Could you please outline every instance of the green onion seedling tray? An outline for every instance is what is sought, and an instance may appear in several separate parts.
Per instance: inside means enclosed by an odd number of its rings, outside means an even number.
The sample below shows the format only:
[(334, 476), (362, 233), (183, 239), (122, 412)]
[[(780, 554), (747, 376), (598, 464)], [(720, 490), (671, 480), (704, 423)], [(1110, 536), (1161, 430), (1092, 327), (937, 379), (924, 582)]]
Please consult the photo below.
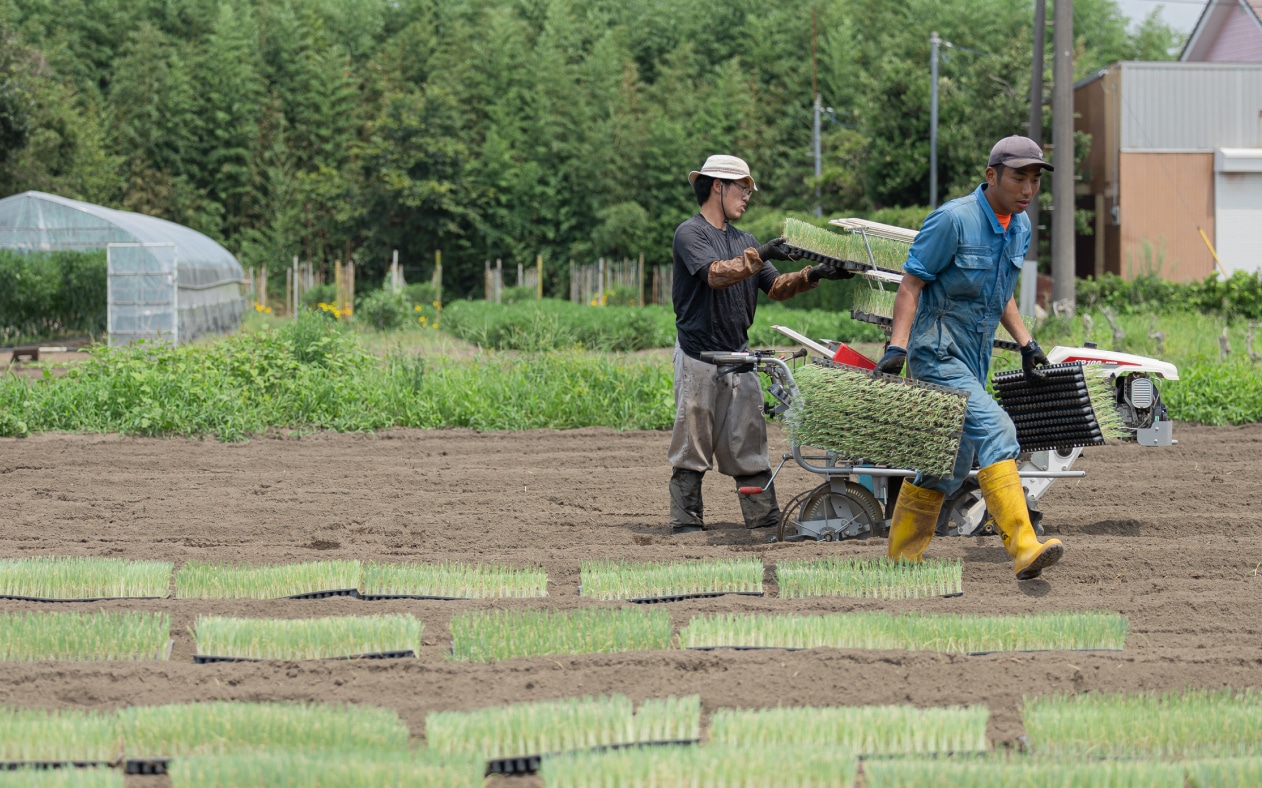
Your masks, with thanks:
[(880, 266), (875, 266), (870, 262), (863, 262), (847, 260), (836, 258), (789, 244), (785, 244), (785, 248), (793, 255), (818, 263), (835, 263), (841, 265), (845, 270), (855, 273), (870, 272), (874, 270), (896, 275), (902, 275), (902, 271), (898, 269), (893, 269)]
[(168, 773), (168, 767), (173, 759), (169, 757), (157, 757), (153, 758), (129, 758), (125, 760), (124, 773), (128, 775), (164, 775)]
[(600, 752), (646, 746), (678, 746), (699, 744), (700, 739), (678, 739), (676, 740), (660, 740), (607, 744), (581, 749), (542, 754), (535, 754), (491, 759), (487, 761), (486, 775), (504, 775), (531, 774), (537, 772), (545, 758), (578, 753)]
[(87, 760), (82, 761), (76, 760), (29, 760), (25, 761), (13, 760), (1, 760), (0, 765), (0, 771), (12, 771), (22, 769), (40, 770), (82, 768), (94, 768), (109, 767), (116, 764), (107, 761)]
[(375, 601), (405, 599), (449, 601), (464, 601), (476, 599), (472, 597), (463, 597), (424, 595), (394, 594), (358, 594), (359, 598), (366, 601)]
[(764, 592), (720, 592), (671, 595), (655, 597), (635, 598), (623, 600), (616, 600), (637, 604), (653, 604), (695, 599), (701, 599), (714, 598), (729, 595), (736, 595), (760, 597), (764, 596)]
[(194, 655), (195, 664), (205, 664), (231, 662), (263, 662), (288, 661), (366, 660), (392, 659), (405, 658), (413, 658), (417, 655), (412, 649), (404, 650), (380, 652), (321, 658), (313, 660), (292, 660), (281, 658), (270, 659), (205, 655)]
[(0, 599), (46, 603), (86, 603), (106, 601), (149, 600), (164, 599), (169, 597), (146, 596), (142, 597), (103, 597), (81, 598), (48, 598), (13, 595), (0, 595)]

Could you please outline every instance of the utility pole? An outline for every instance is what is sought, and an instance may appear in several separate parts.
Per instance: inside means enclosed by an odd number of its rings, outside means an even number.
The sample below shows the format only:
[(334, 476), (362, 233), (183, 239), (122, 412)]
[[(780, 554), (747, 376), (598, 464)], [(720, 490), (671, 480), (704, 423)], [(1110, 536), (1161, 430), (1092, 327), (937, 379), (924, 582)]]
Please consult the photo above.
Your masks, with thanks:
[[(1030, 95), (1030, 109), (1028, 135), (1036, 144), (1042, 145), (1043, 122), (1042, 114), (1044, 54), (1046, 18), (1045, 0), (1036, 0), (1033, 35), (1033, 52)], [(1039, 216), (1039, 203), (1037, 198), (1032, 200), (1026, 211), (1031, 227), (1030, 244), (1021, 273), (1020, 284), (1019, 310), (1024, 315), (1033, 315), (1037, 297), (1039, 246), (1038, 228)]]
[(818, 89), (817, 66), (817, 42), (816, 9), (812, 7), (812, 83), (813, 105), (813, 141), (815, 188), (815, 206), (814, 213), (817, 219), (822, 216), (821, 195), (822, 162), (821, 147), (821, 97)]
[(1054, 162), (1053, 183), (1052, 252), (1053, 302), (1067, 303), (1072, 315), (1075, 297), (1074, 211), (1075, 205), (1074, 189), (1073, 46), (1073, 0), (1054, 0), (1053, 131)]
[(938, 67), (939, 61), (939, 48), (942, 42), (937, 31), (933, 31), (930, 38), (931, 50), (931, 96), (930, 119), (930, 197), (929, 204), (930, 210), (936, 209), (938, 204), (938, 165), (937, 158), (938, 103), (939, 87)]

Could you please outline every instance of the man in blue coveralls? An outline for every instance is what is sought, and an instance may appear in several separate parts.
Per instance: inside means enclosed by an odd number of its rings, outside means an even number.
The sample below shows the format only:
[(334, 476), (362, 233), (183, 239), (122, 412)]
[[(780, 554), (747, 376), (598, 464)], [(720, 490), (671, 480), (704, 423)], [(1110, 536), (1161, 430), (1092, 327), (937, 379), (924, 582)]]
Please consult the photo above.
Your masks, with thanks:
[(977, 481), (1020, 580), (1032, 579), (1059, 560), (1065, 547), (1056, 538), (1040, 544), (1030, 521), (1025, 495), (1015, 461), (1020, 451), (1013, 422), (986, 390), (994, 335), (1001, 322), (1019, 345), (1026, 380), (1039, 381), (1048, 359), (1024, 325), (1012, 295), (1030, 243), (1030, 222), (1024, 212), (1039, 190), (1042, 170), (1051, 170), (1037, 142), (1016, 135), (997, 142), (989, 156), (985, 182), (969, 195), (948, 202), (927, 217), (909, 252), (894, 307), (891, 342), (876, 368), (886, 374), (900, 374), (906, 361), (911, 378), (970, 392), (959, 453), (950, 476), (935, 477), (919, 474), (912, 484), (903, 483), (891, 519), (888, 552), (891, 559), (919, 560), (933, 537), (943, 501), (966, 480), (976, 458), (981, 469)]

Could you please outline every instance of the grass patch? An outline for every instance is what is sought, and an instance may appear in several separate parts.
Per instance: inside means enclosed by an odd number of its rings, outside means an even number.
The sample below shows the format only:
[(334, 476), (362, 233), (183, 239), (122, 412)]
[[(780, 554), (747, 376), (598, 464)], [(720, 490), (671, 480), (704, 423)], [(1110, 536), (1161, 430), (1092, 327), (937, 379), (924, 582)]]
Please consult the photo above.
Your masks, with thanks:
[(1193, 690), (1167, 694), (1104, 694), (1056, 695), (1026, 700), (1022, 715), (1031, 751), (1041, 756), (1064, 757), (1114, 757), (1199, 758), (1262, 755), (1262, 693), (1249, 690), (1243, 692)]
[(122, 559), (91, 557), (38, 557), (19, 559), (0, 559), (0, 595), (58, 599), (77, 599), (123, 597), (165, 597), (169, 595), (172, 563), (160, 561), (135, 561)]
[(870, 788), (917, 788), (928, 785), (947, 785), (965, 788), (1063, 788), (1068, 785), (1077, 788), (1182, 788), (1184, 784), (1184, 770), (1171, 764), (1136, 762), (1110, 762), (1086, 764), (1047, 763), (1013, 759), (1007, 760), (914, 761), (910, 760), (864, 761), (865, 784)]
[(934, 708), (920, 709), (910, 706), (859, 706), (855, 707), (807, 707), (754, 710), (719, 709), (711, 718), (710, 742), (731, 747), (804, 747), (834, 749), (853, 755), (921, 754), (983, 752), (988, 749), (986, 729), (989, 713), (986, 706)]
[(856, 777), (856, 760), (851, 756), (834, 751), (787, 747), (732, 748), (708, 745), (675, 747), (645, 747), (593, 753), (576, 753), (544, 759), (541, 770), (544, 783), (551, 788), (609, 788), (613, 786), (777, 786), (781, 788), (816, 788), (820, 786), (851, 786)]
[(1049, 613), (1018, 616), (971, 616), (916, 614), (893, 615), (878, 612), (811, 616), (724, 614), (694, 617), (680, 633), (681, 644), (686, 648), (718, 647), (892, 649), (966, 653), (1036, 650), (1122, 649), (1127, 629), (1126, 617), (1107, 612)]
[(186, 562), (177, 573), (175, 579), (177, 599), (274, 599), (303, 594), (335, 590), (358, 589), (363, 570), (359, 561), (325, 561), (286, 565), (261, 566), (200, 562)]
[(633, 607), (618, 608), (588, 608), (565, 612), (543, 611), (485, 611), (455, 615), (451, 621), (454, 659), (485, 662), (514, 658), (557, 654), (612, 653), (670, 648), (672, 631), (669, 613), (662, 609), (649, 610)]
[(197, 620), (195, 636), (199, 654), (247, 659), (274, 660), (306, 660), (356, 656), (366, 654), (410, 650), (419, 654), (423, 624), (412, 616), (408, 614), (301, 619), (255, 619), (220, 617), (202, 617)]
[(618, 600), (715, 593), (761, 593), (764, 570), (763, 561), (753, 558), (743, 559), (670, 562), (635, 562), (605, 559), (581, 562), (581, 596), (604, 600)]
[(138, 758), (180, 757), (232, 753), (269, 749), (315, 751), (407, 751), (409, 730), (392, 709), (319, 703), (250, 703), (212, 702), (124, 708), (118, 712), (118, 729), (129, 757)]
[(115, 762), (121, 753), (113, 716), (90, 711), (25, 709), (0, 706), (0, 761), (94, 761)]
[(480, 300), (455, 301), (446, 305), (443, 313), (442, 331), (485, 348), (534, 352), (573, 349), (625, 352), (673, 346), (675, 337), (675, 319), (672, 308), (664, 306), (594, 308), (561, 300), (545, 299), (502, 305)]
[(170, 618), (169, 614), (121, 612), (99, 612), (95, 613), (0, 613), (0, 661), (16, 662), (49, 661), (133, 661), (166, 659), (170, 637)]
[(790, 245), (836, 259), (869, 265), (874, 261), (879, 268), (894, 271), (901, 271), (909, 252), (910, 244), (893, 240), (863, 235), (851, 232), (833, 232), (796, 219), (787, 218), (784, 227), (784, 238)]
[(1221, 786), (1253, 786), (1262, 785), (1262, 758), (1229, 759), (1196, 761), (1184, 764), (1187, 773), (1189, 785), (1193, 788), (1217, 788)]
[(797, 385), (792, 407), (785, 413), (785, 421), (794, 440), (800, 444), (833, 451), (845, 458), (918, 470), (931, 475), (946, 475), (953, 466), (958, 449), (967, 401), (967, 397), (903, 378), (877, 377), (852, 368), (808, 364), (799, 368), (794, 375)]
[(435, 712), (427, 715), (425, 726), (428, 751), (438, 755), (475, 756), (484, 760), (578, 750), (613, 744), (694, 739), (700, 738), (700, 697), (696, 696), (646, 700), (637, 713), (627, 697), (616, 695), (594, 699), (589, 697), (488, 708), (469, 712)]
[(428, 564), (382, 564), (371, 562), (364, 567), (364, 594), (369, 595), (411, 595), (477, 599), (486, 598), (534, 598), (547, 596), (547, 573), (541, 569), (444, 563), (436, 565)]
[(120, 771), (107, 768), (58, 769), (47, 770), (24, 768), (11, 771), (0, 772), (0, 788), (123, 788), (125, 779)]
[(796, 559), (776, 563), (776, 573), (781, 597), (789, 599), (822, 596), (886, 599), (909, 599), (962, 594), (962, 563), (958, 560), (928, 559), (922, 562), (895, 562), (883, 557), (874, 559), (831, 556), (818, 559)]
[(436, 788), (482, 788), (484, 763), (473, 760), (446, 759), (440, 762), (410, 754), (375, 754), (349, 753), (326, 755), (286, 752), (191, 758), (174, 761), (169, 769), (172, 788), (238, 788), (242, 786), (267, 786), (271, 788), (378, 788), (382, 786), (424, 786)]

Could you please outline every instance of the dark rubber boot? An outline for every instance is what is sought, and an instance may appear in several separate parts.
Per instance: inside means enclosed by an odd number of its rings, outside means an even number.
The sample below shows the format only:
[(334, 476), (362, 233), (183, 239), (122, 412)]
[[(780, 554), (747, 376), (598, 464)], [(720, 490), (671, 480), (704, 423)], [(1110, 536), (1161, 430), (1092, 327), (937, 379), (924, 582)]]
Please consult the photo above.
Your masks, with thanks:
[(670, 483), (670, 524), (672, 534), (687, 533), (704, 530), (702, 492), (703, 472), (674, 467)]
[(756, 495), (740, 495), (740, 503), (746, 527), (750, 529), (777, 527), (781, 516), (775, 493), (774, 484), (768, 485), (772, 477), (770, 470), (751, 475), (734, 477), (738, 487), (764, 487), (763, 492)]

